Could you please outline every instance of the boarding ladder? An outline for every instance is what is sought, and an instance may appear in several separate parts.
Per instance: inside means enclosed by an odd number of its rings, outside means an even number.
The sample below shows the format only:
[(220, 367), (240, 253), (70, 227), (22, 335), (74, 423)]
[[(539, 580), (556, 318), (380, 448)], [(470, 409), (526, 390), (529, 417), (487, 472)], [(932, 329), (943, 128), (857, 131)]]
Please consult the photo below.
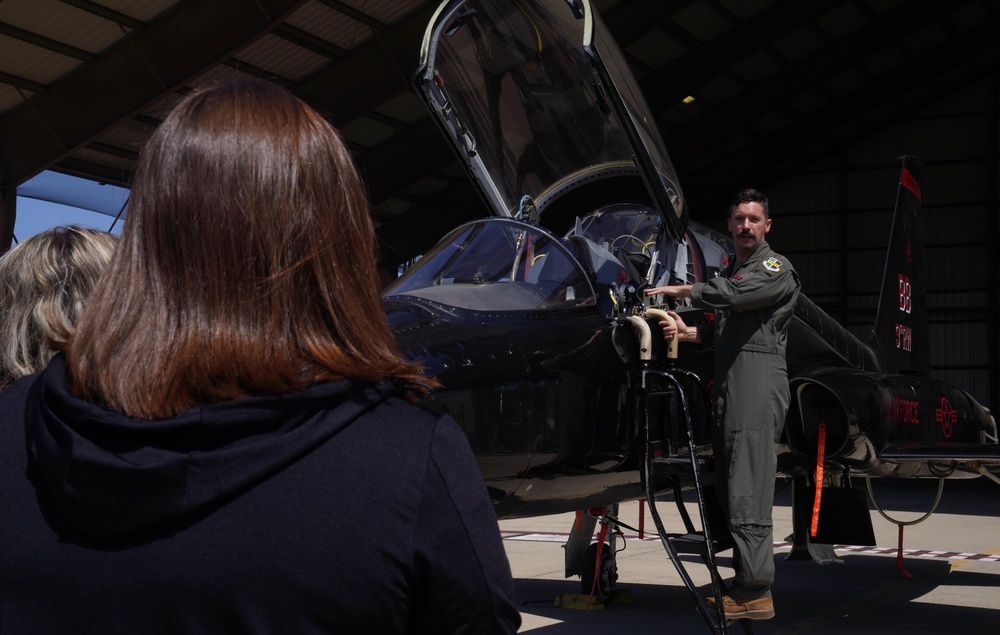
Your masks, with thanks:
[[(643, 406), (644, 463), (643, 478), (648, 508), (663, 546), (712, 633), (728, 635), (730, 622), (725, 619), (722, 597), (726, 589), (717, 567), (715, 555), (733, 547), (728, 531), (720, 531), (718, 536), (713, 535), (709, 511), (709, 502), (704, 491), (713, 479), (714, 465), (710, 457), (699, 454), (694, 426), (689, 393), (692, 387), (702, 392), (703, 403), (708, 404), (708, 396), (700, 377), (691, 371), (674, 366), (671, 360), (676, 358), (677, 341), (669, 342), (664, 356), (668, 361), (666, 369), (657, 368), (660, 363), (653, 351), (658, 344), (651, 336), (652, 330), (644, 317), (628, 317), (639, 337), (641, 390)], [(665, 388), (679, 406), (687, 446), (686, 451), (660, 453), (660, 439), (654, 439), (650, 431), (655, 427), (650, 414), (650, 395)], [(685, 530), (682, 534), (667, 532), (656, 506), (656, 493), (664, 476), (673, 484), (673, 496)], [(700, 595), (687, 570), (681, 554), (699, 555), (710, 573), (717, 610), (710, 610)], [(691, 488), (695, 493), (701, 529), (696, 528), (684, 504), (681, 492)], [(672, 319), (663, 311), (649, 308), (646, 315), (656, 321)], [(752, 620), (737, 620), (744, 633), (754, 634)], [(672, 405), (665, 414), (670, 417), (678, 410)]]

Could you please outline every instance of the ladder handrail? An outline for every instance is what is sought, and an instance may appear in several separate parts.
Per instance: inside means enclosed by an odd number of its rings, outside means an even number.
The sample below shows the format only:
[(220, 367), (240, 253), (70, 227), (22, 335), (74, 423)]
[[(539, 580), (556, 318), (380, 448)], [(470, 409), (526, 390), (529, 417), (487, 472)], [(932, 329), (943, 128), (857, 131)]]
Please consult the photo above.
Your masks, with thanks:
[[(724, 606), (722, 600), (724, 588), (715, 559), (714, 544), (705, 506), (704, 489), (698, 464), (697, 447), (695, 440), (693, 423), (686, 390), (677, 376), (684, 376), (695, 381), (707, 398), (707, 392), (698, 375), (686, 369), (673, 368), (665, 371), (645, 367), (642, 371), (641, 387), (645, 395), (647, 388), (647, 376), (652, 375), (663, 377), (672, 383), (680, 402), (685, 422), (689, 455), (705, 545), (704, 561), (710, 573), (716, 604), (716, 614), (714, 618), (697, 591), (665, 529), (655, 504), (655, 492), (652, 482), (653, 461), (648, 408), (644, 408), (644, 473), (648, 506), (661, 541), (673, 565), (695, 601), (697, 607), (713, 632), (728, 635), (728, 622), (725, 618)], [(753, 626), (749, 620), (740, 620), (744, 632), (753, 635)], [(678, 500), (678, 506), (683, 505), (682, 501)]]

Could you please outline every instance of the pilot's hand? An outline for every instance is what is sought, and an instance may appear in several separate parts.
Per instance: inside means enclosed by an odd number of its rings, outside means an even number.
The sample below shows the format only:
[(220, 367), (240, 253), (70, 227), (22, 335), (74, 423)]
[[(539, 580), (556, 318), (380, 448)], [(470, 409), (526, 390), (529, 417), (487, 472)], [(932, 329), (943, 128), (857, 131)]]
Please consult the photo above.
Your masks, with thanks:
[(679, 341), (684, 341), (690, 339), (691, 333), (697, 333), (697, 330), (688, 326), (676, 312), (667, 310), (667, 314), (675, 321), (673, 325), (667, 321), (661, 321), (659, 324), (663, 330), (664, 339), (668, 341), (672, 340), (676, 332)]
[(648, 296), (662, 294), (674, 298), (686, 298), (691, 296), (691, 285), (669, 285), (667, 286), (647, 288), (644, 293)]

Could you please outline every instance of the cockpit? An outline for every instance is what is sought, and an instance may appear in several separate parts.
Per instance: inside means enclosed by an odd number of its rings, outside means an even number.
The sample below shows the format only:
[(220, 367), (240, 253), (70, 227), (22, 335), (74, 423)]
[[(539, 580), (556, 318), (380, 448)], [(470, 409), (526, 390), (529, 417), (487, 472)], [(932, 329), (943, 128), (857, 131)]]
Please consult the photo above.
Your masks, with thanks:
[(581, 258), (586, 258), (578, 242), (559, 239), (540, 227), (510, 219), (485, 219), (463, 225), (455, 230), (384, 292), (386, 296), (401, 295), (420, 298), (448, 306), (483, 312), (519, 312), (593, 306), (597, 303), (596, 293)]
[(694, 273), (704, 271), (700, 249), (678, 242), (662, 230), (661, 218), (653, 209), (637, 204), (615, 204), (580, 217), (562, 238), (538, 225), (509, 218), (490, 218), (470, 222), (456, 229), (384, 291), (385, 296), (409, 296), (449, 307), (481, 312), (529, 312), (601, 306), (606, 315), (615, 311), (617, 301), (642, 302), (641, 290), (644, 286), (691, 281)]

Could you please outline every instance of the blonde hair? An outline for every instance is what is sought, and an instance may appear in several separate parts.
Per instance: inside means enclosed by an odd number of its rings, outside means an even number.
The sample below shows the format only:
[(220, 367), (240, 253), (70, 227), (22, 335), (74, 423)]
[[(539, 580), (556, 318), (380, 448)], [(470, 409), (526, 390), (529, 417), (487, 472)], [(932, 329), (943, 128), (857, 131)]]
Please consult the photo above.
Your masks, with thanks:
[(111, 258), (117, 243), (116, 238), (108, 233), (78, 226), (66, 226), (49, 229), (25, 240), (0, 257), (0, 388), (21, 377), (42, 370), (54, 354), (56, 346), (66, 342), (74, 330), (75, 322), (95, 284)]

